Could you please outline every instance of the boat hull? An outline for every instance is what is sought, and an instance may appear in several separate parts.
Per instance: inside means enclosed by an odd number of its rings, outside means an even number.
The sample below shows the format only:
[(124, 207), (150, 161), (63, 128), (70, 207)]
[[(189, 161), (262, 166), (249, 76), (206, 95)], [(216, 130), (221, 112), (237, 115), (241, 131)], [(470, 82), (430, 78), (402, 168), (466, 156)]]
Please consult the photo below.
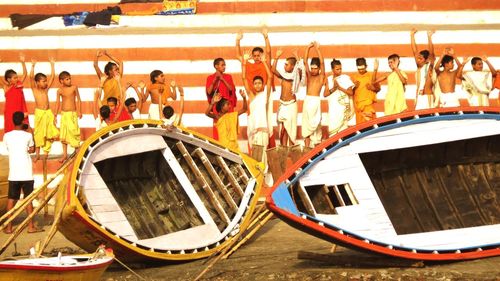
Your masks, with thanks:
[[(256, 205), (263, 180), (263, 165), (240, 153), (229, 151), (216, 142), (188, 130), (179, 129), (172, 133), (160, 128), (157, 122), (143, 120), (122, 122), (97, 132), (84, 143), (73, 165), (63, 181), (65, 185), (64, 192), (59, 193), (59, 202), (66, 202), (55, 209), (64, 208), (63, 219), (58, 228), (68, 239), (86, 251), (92, 251), (97, 246), (102, 244), (113, 249), (115, 255), (121, 260), (132, 262), (154, 261), (163, 262), (180, 262), (203, 258), (212, 255), (231, 242), (237, 233), (244, 230), (250, 224), (250, 217)], [(169, 183), (151, 185), (154, 189), (143, 183), (151, 180), (145, 178), (133, 183), (127, 182), (113, 186), (109, 185), (116, 179), (107, 178), (102, 172), (110, 173), (121, 179), (132, 174), (138, 169), (148, 170), (155, 165), (154, 155), (144, 152), (123, 156), (125, 160), (99, 159), (93, 164), (106, 182), (113, 198), (119, 203), (135, 197), (136, 191), (142, 188), (149, 190), (147, 196), (141, 199), (150, 209), (159, 210), (153, 214), (158, 220), (147, 219), (151, 214), (136, 203), (128, 203), (132, 206), (120, 205), (121, 210), (130, 221), (132, 233), (124, 233), (123, 227), (114, 227), (113, 223), (109, 223), (107, 214), (100, 215), (92, 202), (104, 201), (89, 192), (90, 180), (81, 176), (86, 174), (92, 157), (101, 158), (98, 143), (112, 138), (116, 139), (122, 133), (139, 134), (141, 130), (148, 132), (143, 136), (135, 135), (139, 139), (145, 139), (148, 134), (160, 136), (167, 141), (168, 147), (161, 150), (170, 167), (160, 169), (156, 174), (162, 174), (166, 168), (173, 169), (181, 183), (177, 186)], [(176, 220), (184, 216), (186, 205), (197, 205), (198, 209), (205, 209), (200, 202), (207, 204), (209, 199), (218, 204), (215, 208), (191, 216), (199, 216), (203, 221), (212, 220), (218, 236), (208, 242), (195, 237), (203, 237), (208, 225), (198, 221), (187, 221), (191, 228), (181, 228), (182, 221), (166, 221), (166, 217)], [(217, 173), (223, 173), (221, 169), (215, 162), (224, 166), (226, 158), (229, 168), (223, 171), (242, 171), (237, 181), (228, 182), (233, 175), (226, 174), (219, 183)], [(246, 185), (237, 199), (230, 205), (236, 195), (232, 192), (225, 192), (221, 186), (243, 185), (243, 181)], [(178, 192), (185, 192), (181, 205), (174, 202), (159, 202), (169, 194), (180, 196)], [(190, 191), (177, 189), (181, 184), (185, 187), (193, 185), (197, 188)], [(196, 198), (210, 194), (215, 195), (203, 202)], [(172, 162), (183, 158), (189, 160), (182, 163), (182, 167)], [(160, 181), (172, 174), (156, 176), (153, 181)], [(140, 159), (138, 166), (130, 159)], [(101, 146), (108, 145), (117, 151), (116, 146), (108, 143)], [(159, 238), (154, 236), (158, 232), (164, 235)], [(157, 189), (168, 185), (170, 189)], [(224, 157), (217, 155), (219, 149)], [(181, 154), (176, 148), (186, 152)], [(176, 141), (171, 143), (170, 137)], [(92, 156), (90, 151), (98, 156)], [(187, 175), (181, 172), (183, 168)], [(200, 183), (205, 183), (202, 189)], [(198, 227), (201, 231), (195, 232)]]
[[(99, 280), (102, 275), (108, 267), (113, 261), (113, 257), (106, 257), (87, 263), (83, 263), (76, 265), (69, 265), (69, 266), (53, 264), (49, 265), (46, 261), (41, 264), (35, 264), (23, 263), (23, 261), (14, 261), (0, 262), (0, 280), (5, 281), (35, 281), (46, 280), (69, 281), (80, 281)], [(55, 260), (58, 258), (48, 258), (48, 260)], [(66, 258), (70, 258), (73, 256), (68, 256)], [(76, 257), (80, 259), (84, 257)]]
[[(386, 117), (359, 125), (344, 131), (326, 141), (300, 160), (279, 180), (266, 200), (268, 208), (284, 221), (298, 229), (334, 243), (360, 250), (403, 258), (422, 260), (453, 260), (472, 259), (500, 255), (500, 242), (497, 236), (500, 218), (499, 205), (496, 200), (499, 182), (500, 151), (498, 145), (500, 117), (498, 109), (488, 108), (421, 111)], [(453, 133), (463, 124), (469, 126), (461, 128), (466, 132)], [(424, 135), (432, 131), (432, 137)]]

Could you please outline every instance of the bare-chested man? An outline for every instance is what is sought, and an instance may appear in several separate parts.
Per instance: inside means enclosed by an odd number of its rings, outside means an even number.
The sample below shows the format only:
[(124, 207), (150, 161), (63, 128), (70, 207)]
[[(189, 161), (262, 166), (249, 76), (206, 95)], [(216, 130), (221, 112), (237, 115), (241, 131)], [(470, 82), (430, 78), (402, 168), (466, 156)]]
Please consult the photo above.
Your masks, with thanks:
[[(307, 79), (307, 93), (303, 103), (302, 124), (302, 135), (304, 139), (304, 143), (305, 147), (313, 147), (321, 142), (322, 137), (321, 120), (321, 90), (324, 86), (326, 81), (324, 60), (317, 42), (312, 42), (307, 47), (305, 52), (304, 61)], [(308, 62), (309, 56), (309, 52), (312, 47), (314, 47), (319, 57), (313, 57), (309, 66)]]

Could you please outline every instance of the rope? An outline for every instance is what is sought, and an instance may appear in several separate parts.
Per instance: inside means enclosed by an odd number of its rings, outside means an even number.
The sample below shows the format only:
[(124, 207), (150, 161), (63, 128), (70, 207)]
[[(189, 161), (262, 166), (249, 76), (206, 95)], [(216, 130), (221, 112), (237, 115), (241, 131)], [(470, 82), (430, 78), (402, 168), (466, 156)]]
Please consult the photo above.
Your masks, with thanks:
[(118, 258), (114, 257), (114, 261), (115, 260), (121, 265), (128, 270), (138, 278), (141, 280), (146, 280), (146, 281), (148, 280), (137, 273), (121, 261)]

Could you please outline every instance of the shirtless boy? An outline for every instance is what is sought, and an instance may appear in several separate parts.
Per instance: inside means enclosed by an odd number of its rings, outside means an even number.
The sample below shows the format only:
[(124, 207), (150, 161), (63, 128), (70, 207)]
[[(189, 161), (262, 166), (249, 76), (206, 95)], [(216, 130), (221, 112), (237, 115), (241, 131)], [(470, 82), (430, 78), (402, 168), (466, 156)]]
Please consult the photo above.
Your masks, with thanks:
[(278, 121), (280, 137), (280, 142), (282, 146), (289, 146), (294, 144), (296, 140), (297, 126), (297, 110), (298, 110), (295, 93), (297, 89), (294, 89), (294, 82), (296, 79), (300, 80), (302, 75), (299, 69), (295, 69), (298, 60), (297, 56), (287, 58), (284, 67), (284, 72), (279, 72), (277, 69), (277, 64), (279, 59), (282, 54), (282, 50), (277, 50), (276, 57), (272, 67), (272, 71), (277, 77), (281, 79), (281, 84), (280, 105), (278, 111)]
[[(144, 102), (149, 97), (151, 97), (151, 103), (149, 107), (149, 114), (148, 118), (157, 120), (161, 120), (162, 112), (162, 104), (167, 101), (168, 98), (172, 98), (174, 101), (177, 98), (175, 89), (170, 88), (173, 85), (165, 85), (165, 78), (163, 72), (159, 70), (155, 70), (150, 73), (150, 78), (151, 84), (147, 88), (146, 92), (144, 96)], [(175, 87), (175, 82), (173, 86)]]
[[(322, 138), (321, 121), (321, 100), (320, 96), (321, 90), (324, 86), (326, 80), (324, 60), (317, 42), (312, 42), (307, 47), (305, 52), (304, 61), (307, 79), (307, 90), (303, 105), (302, 124), (302, 135), (304, 138), (305, 147), (311, 147), (311, 140), (312, 142), (312, 147), (320, 143)], [(319, 57), (312, 57), (310, 67), (308, 63), (309, 56), (309, 52), (312, 47), (314, 47)]]
[(434, 103), (433, 98), (433, 83), (432, 79), (433, 69), (432, 65), (435, 59), (434, 48), (432, 41), (432, 36), (434, 33), (434, 31), (427, 31), (428, 45), (428, 50), (423, 50), (419, 51), (415, 39), (416, 29), (412, 29), (411, 34), (411, 45), (417, 67), (417, 70), (415, 74), (416, 78), (416, 85), (417, 87), (415, 101), (416, 106), (415, 108), (416, 110), (421, 109), (432, 108)]
[[(456, 80), (459, 77), (461, 77), (463, 66), (460, 62), (455, 56), (453, 48), (446, 48), (443, 54), (440, 58), (436, 64), (435, 69), (441, 93), (437, 99), (435, 104), (439, 104), (441, 108), (442, 107), (456, 107), (460, 106), (458, 97), (455, 92)], [(454, 65), (454, 61), (456, 61), (458, 68), (453, 71)], [(440, 67), (443, 67), (443, 70), (440, 70)]]
[(61, 113), (60, 138), (63, 149), (63, 155), (59, 160), (62, 164), (67, 158), (67, 146), (69, 145), (76, 149), (80, 144), (80, 129), (77, 120), (82, 118), (81, 107), (81, 100), (77, 86), (71, 84), (71, 75), (66, 71), (60, 72), (59, 79), (61, 86), (57, 91), (56, 108), (56, 114)]
[(49, 105), (48, 91), (53, 83), (55, 75), (54, 66), (55, 62), (53, 58), (49, 59), (51, 66), (51, 74), (49, 78), (43, 73), (38, 73), (34, 76), (34, 72), (36, 61), (32, 59), (32, 67), (30, 73), (30, 81), (36, 105), (35, 110), (35, 119), (34, 132), (35, 150), (36, 156), (34, 160), (36, 162), (40, 157), (40, 148), (42, 148), (45, 153), (45, 158), (47, 157), (49, 152), (50, 152), (53, 140), (58, 137), (59, 132), (55, 125), (55, 120), (54, 115)]

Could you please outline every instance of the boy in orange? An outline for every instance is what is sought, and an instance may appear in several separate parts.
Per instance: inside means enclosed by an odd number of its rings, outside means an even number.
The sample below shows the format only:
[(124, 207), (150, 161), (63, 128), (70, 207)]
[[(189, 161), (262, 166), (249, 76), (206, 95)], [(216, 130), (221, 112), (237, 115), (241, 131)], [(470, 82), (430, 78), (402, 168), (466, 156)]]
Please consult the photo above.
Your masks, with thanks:
[(14, 124), (12, 119), (13, 113), (19, 111), (24, 113), (24, 119), (23, 123), (29, 126), (28, 116), (28, 112), (23, 91), (23, 83), (27, 76), (27, 71), (25, 63), (25, 59), (23, 55), (20, 55), (20, 60), (22, 64), (23, 74), (20, 78), (14, 70), (10, 69), (5, 72), (5, 80), (0, 78), (0, 86), (3, 88), (5, 96), (4, 119), (4, 133), (14, 130)]
[(60, 138), (63, 149), (63, 155), (59, 160), (62, 164), (67, 158), (67, 148), (68, 144), (77, 149), (80, 145), (80, 129), (77, 120), (82, 118), (81, 107), (81, 100), (77, 86), (71, 84), (71, 75), (66, 71), (60, 72), (59, 79), (61, 86), (57, 91), (56, 108), (56, 115), (61, 111)]
[[(239, 151), (239, 148), (237, 140), (238, 132), (238, 116), (242, 114), (247, 112), (247, 104), (246, 95), (245, 91), (241, 90), (239, 92), (243, 99), (243, 107), (238, 111), (230, 111), (231, 109), (230, 101), (221, 97), (217, 92), (213, 97), (209, 105), (206, 110), (205, 114), (212, 119), (217, 120), (215, 125), (218, 132), (219, 142), (221, 142), (223, 146), (236, 151)], [(216, 113), (213, 112), (214, 105), (216, 105)]]
[(367, 72), (367, 64), (365, 58), (356, 58), (356, 64), (358, 73), (354, 73), (351, 78), (355, 86), (354, 89), (354, 105), (356, 120), (356, 124), (359, 124), (365, 121), (372, 120), (376, 118), (376, 113), (375, 109), (373, 105), (377, 100), (376, 95), (380, 90), (380, 84), (375, 83), (376, 71), (375, 69), (373, 73)]
[(42, 148), (45, 153), (45, 158), (48, 156), (54, 139), (58, 137), (59, 132), (55, 125), (55, 120), (54, 115), (49, 105), (48, 91), (53, 83), (55, 74), (54, 65), (55, 64), (54, 59), (50, 59), (51, 67), (51, 74), (48, 80), (44, 73), (38, 73), (34, 76), (34, 72), (36, 61), (32, 59), (32, 67), (30, 73), (30, 81), (36, 106), (35, 111), (34, 139), (35, 143), (35, 150), (36, 156), (34, 160), (36, 162), (40, 157), (40, 148)]
[[(263, 84), (266, 85), (267, 83), (267, 79), (270, 78), (266, 70), (264, 63), (271, 69), (271, 48), (268, 36), (267, 28), (263, 28), (262, 32), (265, 42), (265, 56), (267, 59), (266, 63), (262, 61), (262, 55), (264, 54), (264, 50), (260, 47), (256, 47), (252, 49), (251, 55), (254, 62), (247, 62), (245, 67), (246, 77), (248, 85), (253, 85), (253, 81), (254, 77), (259, 76), (263, 79)], [(240, 32), (237, 34), (236, 41), (237, 57), (243, 57), (243, 53), (241, 49), (240, 42), (243, 37), (243, 33)]]

